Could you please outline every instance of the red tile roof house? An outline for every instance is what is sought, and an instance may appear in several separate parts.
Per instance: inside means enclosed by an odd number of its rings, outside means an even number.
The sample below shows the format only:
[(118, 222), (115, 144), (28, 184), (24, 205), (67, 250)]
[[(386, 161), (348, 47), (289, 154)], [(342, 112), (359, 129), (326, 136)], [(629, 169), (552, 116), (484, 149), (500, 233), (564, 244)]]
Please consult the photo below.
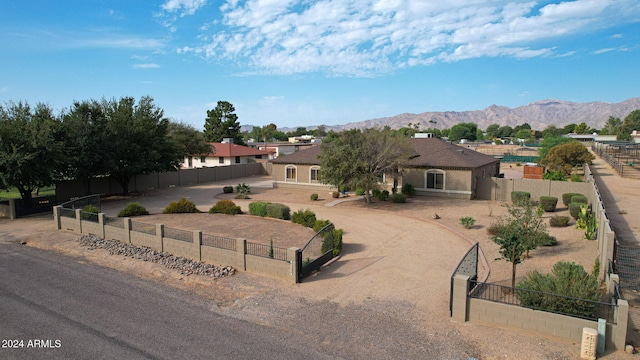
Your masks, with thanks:
[(181, 166), (181, 168), (197, 168), (223, 166), (241, 164), (254, 163), (256, 159), (268, 159), (268, 152), (266, 151), (235, 144), (224, 142), (222, 143), (209, 143), (215, 150), (213, 153), (207, 154), (187, 156)]
[[(403, 184), (412, 184), (419, 194), (435, 196), (468, 199), (474, 199), (476, 195), (476, 187), (479, 178), (497, 177), (500, 171), (500, 163), (499, 159), (434, 138), (414, 138), (410, 141), (415, 153), (406, 166), (401, 171), (402, 177), (399, 181), (399, 187)], [(312, 188), (331, 188), (319, 181), (319, 175), (321, 171), (319, 156), (321, 149), (319, 145), (271, 160), (272, 166), (271, 173), (276, 187)], [(383, 186), (389, 189), (392, 185), (394, 180), (385, 178)]]

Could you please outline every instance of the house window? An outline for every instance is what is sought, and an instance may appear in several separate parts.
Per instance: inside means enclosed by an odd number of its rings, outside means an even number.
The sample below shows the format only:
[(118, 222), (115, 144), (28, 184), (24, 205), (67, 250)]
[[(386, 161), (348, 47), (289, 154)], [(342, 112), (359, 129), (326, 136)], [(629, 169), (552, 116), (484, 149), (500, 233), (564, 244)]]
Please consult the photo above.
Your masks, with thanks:
[(428, 189), (445, 190), (445, 172), (441, 170), (428, 170), (426, 173), (426, 188)]
[(206, 161), (206, 157), (205, 156), (201, 156), (200, 160), (202, 162), (200, 163), (205, 163)]
[(255, 155), (255, 159), (262, 159), (262, 155)]
[(224, 158), (225, 157), (219, 157), (219, 164), (223, 164), (225, 163)]
[(236, 164), (240, 164), (240, 156), (236, 156), (235, 158), (235, 162)]
[(297, 169), (296, 167), (292, 165), (288, 165), (286, 168), (286, 181), (297, 181)]
[(318, 167), (312, 167), (310, 170), (310, 181), (313, 182), (318, 182), (319, 180), (319, 174), (320, 168)]

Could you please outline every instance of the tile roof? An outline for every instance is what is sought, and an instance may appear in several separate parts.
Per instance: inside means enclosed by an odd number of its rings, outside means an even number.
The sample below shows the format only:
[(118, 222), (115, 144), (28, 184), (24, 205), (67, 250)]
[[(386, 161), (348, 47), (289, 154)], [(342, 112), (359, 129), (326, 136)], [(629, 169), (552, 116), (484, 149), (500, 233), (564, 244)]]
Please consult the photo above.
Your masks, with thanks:
[[(414, 157), (409, 160), (407, 166), (412, 167), (457, 168), (475, 168), (500, 161), (496, 158), (435, 138), (411, 138), (410, 142), (415, 153)], [(321, 146), (314, 146), (270, 161), (277, 164), (297, 164), (320, 165), (320, 161), (318, 157), (321, 152)]]
[(208, 143), (215, 148), (215, 153), (207, 155), (221, 157), (249, 156), (264, 155), (268, 155), (267, 151), (257, 149), (235, 144), (227, 143)]

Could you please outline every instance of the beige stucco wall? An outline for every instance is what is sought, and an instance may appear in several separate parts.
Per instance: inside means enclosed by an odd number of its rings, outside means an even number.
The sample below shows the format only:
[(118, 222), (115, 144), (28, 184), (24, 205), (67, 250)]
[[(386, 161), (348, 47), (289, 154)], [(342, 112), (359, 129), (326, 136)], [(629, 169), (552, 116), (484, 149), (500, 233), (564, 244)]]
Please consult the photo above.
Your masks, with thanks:
[(194, 168), (213, 167), (234, 165), (241, 164), (246, 164), (253, 163), (257, 160), (255, 156), (240, 156), (240, 162), (236, 163), (236, 156), (228, 157), (223, 157), (223, 163), (220, 163), (218, 156), (206, 156), (203, 163), (201, 157), (192, 157), (192, 162), (191, 167), (189, 167), (189, 157), (185, 157), (182, 164), (181, 163), (181, 168), (188, 169), (186, 168)]
[[(316, 184), (320, 185), (320, 183), (316, 181), (312, 182), (310, 180), (311, 168), (316, 168), (320, 169), (319, 165), (305, 165), (283, 164), (272, 164), (272, 169), (271, 174), (274, 181), (279, 182), (293, 183), (308, 184)], [(296, 180), (286, 180), (286, 170), (287, 166), (294, 167), (296, 168), (297, 176)]]
[[(470, 199), (472, 194), (472, 170), (449, 170), (412, 168), (404, 170), (403, 176), (400, 185), (409, 183), (413, 185), (419, 194), (434, 196)], [(426, 172), (429, 170), (439, 171), (444, 173), (444, 189), (426, 189)]]

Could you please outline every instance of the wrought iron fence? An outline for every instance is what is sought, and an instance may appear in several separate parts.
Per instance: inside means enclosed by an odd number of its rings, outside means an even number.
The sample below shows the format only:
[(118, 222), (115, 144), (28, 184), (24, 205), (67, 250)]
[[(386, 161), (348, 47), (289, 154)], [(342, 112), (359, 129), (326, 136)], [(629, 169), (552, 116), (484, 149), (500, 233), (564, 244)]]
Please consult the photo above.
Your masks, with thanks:
[(221, 237), (213, 235), (206, 234), (202, 234), (202, 245), (205, 246), (214, 247), (227, 250), (236, 251), (237, 249), (236, 245), (237, 243), (236, 239)]
[(615, 324), (616, 320), (614, 316), (617, 307), (617, 303), (609, 303), (570, 297), (557, 294), (547, 293), (531, 290), (515, 288), (496, 284), (471, 281), (471, 290), (469, 296), (475, 298), (537, 310), (590, 320), (596, 321), (600, 318), (604, 319), (609, 323)]
[(95, 195), (90, 195), (70, 200), (60, 205), (64, 208), (69, 209), (81, 209), (88, 205), (92, 205), (96, 207), (101, 211), (100, 194), (93, 194)]
[(300, 250), (302, 253), (302, 258), (304, 262), (310, 262), (328, 252), (333, 250), (334, 242), (334, 231), (335, 227), (332, 223), (328, 223), (315, 234)]
[(479, 243), (475, 243), (467, 252), (460, 261), (452, 274), (450, 281), (450, 316), (452, 316), (453, 306), (453, 297), (454, 277), (457, 275), (465, 275), (469, 276), (471, 280), (476, 280), (477, 278), (479, 246)]
[(287, 249), (285, 248), (274, 247), (270, 245), (259, 244), (247, 242), (247, 249), (246, 253), (249, 255), (271, 258), (277, 260), (287, 261)]
[(165, 237), (185, 242), (193, 243), (193, 232), (184, 230), (171, 228), (167, 227), (164, 227), (164, 237)]
[(131, 224), (131, 230), (134, 231), (144, 233), (151, 235), (156, 235), (156, 226), (151, 224), (148, 224), (140, 222), (136, 222), (132, 221)]
[(108, 225), (113, 227), (117, 227), (123, 229), (124, 229), (124, 220), (123, 218), (113, 217), (109, 217), (105, 216), (105, 225)]
[(76, 213), (74, 209), (61, 207), (58, 212), (59, 216), (63, 217), (74, 218), (75, 220), (76, 216)]

